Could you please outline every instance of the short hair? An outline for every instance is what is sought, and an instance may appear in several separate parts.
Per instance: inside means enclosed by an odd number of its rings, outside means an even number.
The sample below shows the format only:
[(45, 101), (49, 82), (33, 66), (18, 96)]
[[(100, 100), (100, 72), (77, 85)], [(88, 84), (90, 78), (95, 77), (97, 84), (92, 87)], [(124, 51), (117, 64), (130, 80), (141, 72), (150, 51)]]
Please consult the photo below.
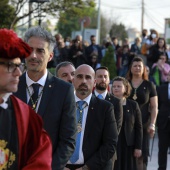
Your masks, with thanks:
[(61, 67), (65, 67), (69, 65), (72, 65), (75, 69), (75, 67), (72, 62), (66, 61), (59, 63), (56, 67), (56, 75), (58, 78), (58, 71)]
[(144, 80), (148, 80), (148, 76), (144, 62), (142, 58), (140, 57), (134, 57), (131, 62), (126, 76), (127, 80), (130, 81), (132, 80), (132, 76), (133, 76), (131, 72), (132, 64), (135, 62), (142, 62), (144, 69), (142, 77)]
[(31, 37), (36, 37), (43, 38), (47, 43), (48, 41), (49, 46), (48, 48), (50, 52), (53, 52), (54, 47), (56, 43), (55, 37), (49, 32), (44, 28), (39, 26), (35, 26), (37, 27), (32, 27), (27, 30), (24, 37), (25, 42), (29, 43), (28, 42)]
[(100, 66), (102, 67), (99, 67), (95, 69), (95, 74), (97, 70), (104, 69), (108, 71), (109, 73), (108, 67), (104, 66)]
[(123, 85), (124, 85), (126, 90), (124, 94), (124, 98), (125, 96), (126, 98), (130, 96), (131, 92), (132, 89), (130, 84), (127, 79), (126, 79), (123, 77), (118, 76), (114, 78), (112, 82), (112, 85), (111, 90), (113, 87), (113, 82), (116, 81), (122, 81)]
[(110, 78), (110, 75), (108, 67), (104, 66), (102, 66), (95, 69), (95, 75), (98, 69), (99, 70), (103, 69), (107, 71)]

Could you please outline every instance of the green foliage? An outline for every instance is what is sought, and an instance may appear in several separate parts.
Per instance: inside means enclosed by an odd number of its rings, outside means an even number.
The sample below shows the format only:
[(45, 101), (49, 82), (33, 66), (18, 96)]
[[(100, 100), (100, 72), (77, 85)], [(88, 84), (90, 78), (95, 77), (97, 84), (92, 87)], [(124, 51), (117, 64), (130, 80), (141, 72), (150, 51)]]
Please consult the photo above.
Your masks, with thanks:
[(63, 37), (71, 36), (72, 31), (79, 30), (81, 29), (81, 24), (80, 20), (84, 17), (87, 16), (91, 18), (91, 22), (90, 26), (87, 27), (90, 28), (96, 28), (97, 23), (95, 22), (94, 22), (97, 15), (97, 13), (95, 9), (93, 3), (92, 6), (88, 7), (84, 7), (84, 9), (83, 10), (75, 7), (73, 7), (72, 11), (62, 12), (60, 12), (60, 17), (56, 27), (56, 30), (63, 35)]
[(110, 80), (111, 80), (117, 75), (116, 70), (116, 64), (114, 58), (114, 50), (112, 46), (109, 46), (104, 57), (103, 58), (101, 62), (101, 65), (104, 66), (108, 67), (110, 75)]
[(111, 27), (110, 32), (110, 36), (113, 37), (117, 37), (122, 40), (128, 37), (125, 27), (122, 23), (118, 24), (114, 23)]
[(14, 8), (8, 4), (8, 0), (1, 0), (0, 3), (0, 28), (10, 28), (10, 25), (12, 21), (14, 18)]

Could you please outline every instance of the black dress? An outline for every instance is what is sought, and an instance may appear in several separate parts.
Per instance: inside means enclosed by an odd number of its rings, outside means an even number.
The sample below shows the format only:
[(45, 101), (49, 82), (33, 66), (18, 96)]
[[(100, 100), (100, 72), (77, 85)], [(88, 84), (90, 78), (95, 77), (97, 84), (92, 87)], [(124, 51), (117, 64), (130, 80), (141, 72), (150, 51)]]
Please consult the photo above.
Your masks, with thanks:
[[(136, 89), (136, 93), (137, 99), (135, 100), (139, 105), (139, 107), (141, 111), (142, 115), (143, 133), (143, 140), (142, 151), (142, 155), (144, 159), (144, 161), (146, 164), (148, 159), (149, 153), (149, 133), (147, 131), (148, 125), (149, 127), (150, 119), (150, 113), (149, 108), (150, 98), (156, 96), (157, 96), (156, 88), (155, 87), (152, 82), (146, 81), (148, 80), (143, 80), (143, 81), (140, 86)], [(133, 98), (135, 91), (135, 87), (134, 89), (132, 85), (131, 84), (132, 88), (131, 95), (128, 97), (133, 100), (134, 100)]]

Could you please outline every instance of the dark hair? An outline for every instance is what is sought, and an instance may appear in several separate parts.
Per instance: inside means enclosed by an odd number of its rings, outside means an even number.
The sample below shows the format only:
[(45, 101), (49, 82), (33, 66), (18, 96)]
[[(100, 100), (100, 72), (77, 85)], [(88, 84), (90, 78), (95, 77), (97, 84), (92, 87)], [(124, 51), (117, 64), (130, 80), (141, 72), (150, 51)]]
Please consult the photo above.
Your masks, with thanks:
[(127, 73), (126, 77), (128, 81), (131, 81), (132, 80), (132, 76), (133, 76), (131, 72), (132, 64), (135, 62), (142, 62), (144, 70), (143, 73), (142, 77), (144, 80), (148, 80), (148, 75), (146, 71), (145, 65), (142, 58), (140, 57), (134, 57), (133, 60), (132, 60)]
[(118, 76), (114, 78), (112, 82), (112, 86), (111, 89), (113, 89), (113, 85), (114, 81), (122, 81), (123, 85), (124, 85), (126, 90), (124, 94), (125, 99), (126, 98), (129, 97), (131, 93), (131, 88), (132, 90), (130, 83), (129, 84), (128, 80), (123, 77)]
[(58, 71), (61, 67), (65, 67), (69, 65), (72, 65), (75, 69), (75, 67), (72, 62), (66, 61), (59, 63), (56, 67), (56, 75), (58, 78)]
[(98, 70), (104, 69), (104, 70), (108, 71), (108, 75), (110, 76), (110, 74), (108, 68), (109, 67), (104, 66), (100, 66), (102, 67), (99, 67), (95, 69), (95, 74), (97, 71)]
[(159, 41), (162, 40), (164, 41), (164, 45), (163, 46), (165, 50), (167, 47), (166, 42), (164, 38), (160, 37), (161, 38), (158, 38), (156, 45), (157, 48), (159, 48)]

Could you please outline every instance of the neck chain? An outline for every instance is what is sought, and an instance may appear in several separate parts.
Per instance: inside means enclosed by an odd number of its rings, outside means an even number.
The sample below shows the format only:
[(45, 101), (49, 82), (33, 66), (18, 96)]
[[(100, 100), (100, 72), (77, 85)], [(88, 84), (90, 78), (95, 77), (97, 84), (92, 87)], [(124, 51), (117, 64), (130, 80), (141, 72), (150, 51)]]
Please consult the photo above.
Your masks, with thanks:
[(142, 80), (139, 85), (135, 88), (134, 87), (132, 82), (131, 81), (132, 86), (134, 89), (134, 94), (132, 98), (135, 100), (137, 100), (138, 96), (137, 98), (137, 91), (138, 87), (142, 84), (143, 80)]
[(41, 91), (38, 96), (38, 97), (35, 102), (33, 100), (31, 96), (32, 96), (28, 87), (27, 85), (27, 90), (29, 94), (32, 105), (32, 108), (35, 112), (37, 105), (37, 104), (43, 92), (43, 88)]
[(84, 103), (82, 108), (81, 110), (76, 102), (76, 104), (77, 110), (78, 108), (80, 112), (79, 117), (77, 124), (77, 131), (78, 133), (82, 131), (82, 117), (83, 109), (89, 105), (86, 103)]

